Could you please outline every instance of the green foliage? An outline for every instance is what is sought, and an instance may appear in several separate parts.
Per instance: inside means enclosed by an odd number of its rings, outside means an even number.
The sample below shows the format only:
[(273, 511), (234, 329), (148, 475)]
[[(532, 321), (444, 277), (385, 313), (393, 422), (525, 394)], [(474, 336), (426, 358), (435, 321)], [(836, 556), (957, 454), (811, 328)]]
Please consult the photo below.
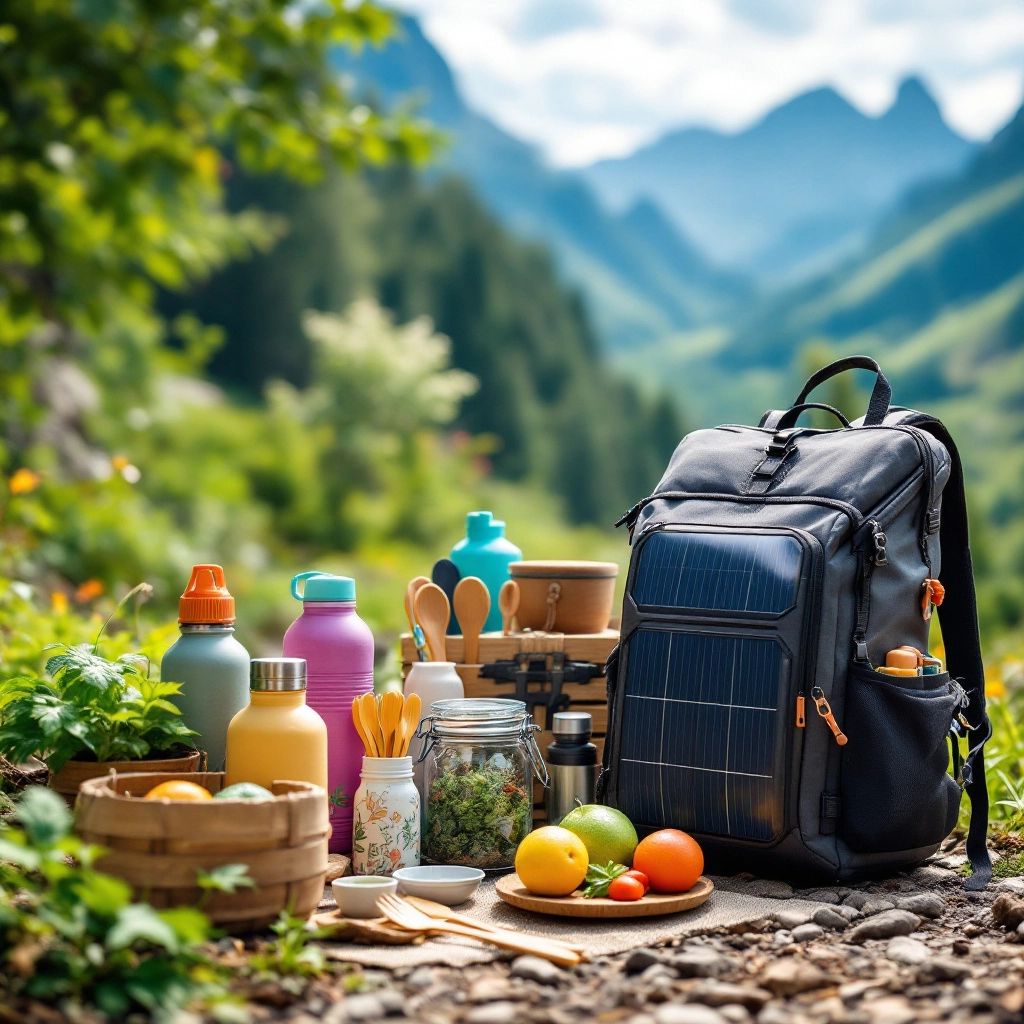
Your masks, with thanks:
[(7, 999), (16, 1007), (36, 1000), (56, 1007), (71, 1020), (90, 1012), (104, 1020), (121, 1021), (136, 1013), (166, 1021), (186, 1007), (226, 1000), (226, 974), (203, 953), (201, 946), (211, 935), (208, 919), (199, 911), (189, 908), (161, 911), (133, 902), (128, 885), (93, 868), (101, 849), (84, 843), (71, 833), (71, 815), (61, 798), (47, 789), (32, 787), (21, 796), (16, 813), (16, 825), (0, 825), (0, 955)]
[(606, 897), (612, 881), (625, 873), (628, 869), (626, 865), (613, 862), (609, 862), (603, 865), (597, 864), (590, 864), (587, 869), (583, 891), (583, 896), (587, 898), (597, 898)]
[(69, 759), (85, 757), (99, 761), (136, 759), (170, 751), (196, 735), (181, 719), (179, 709), (168, 699), (181, 692), (179, 683), (159, 682), (147, 678), (148, 663), (139, 655), (125, 654), (112, 661), (101, 656), (96, 644), (60, 645), (46, 663), (46, 677), (17, 676), (0, 681), (0, 754), (17, 763), (36, 753), (56, 774)]
[(271, 927), (276, 937), (268, 946), (250, 957), (248, 971), (255, 980), (275, 980), (287, 990), (295, 992), (301, 991), (308, 979), (321, 976), (329, 970), (329, 963), (322, 949), (316, 943), (318, 939), (325, 937), (330, 933), (309, 927), (306, 921), (282, 911), (278, 919)]

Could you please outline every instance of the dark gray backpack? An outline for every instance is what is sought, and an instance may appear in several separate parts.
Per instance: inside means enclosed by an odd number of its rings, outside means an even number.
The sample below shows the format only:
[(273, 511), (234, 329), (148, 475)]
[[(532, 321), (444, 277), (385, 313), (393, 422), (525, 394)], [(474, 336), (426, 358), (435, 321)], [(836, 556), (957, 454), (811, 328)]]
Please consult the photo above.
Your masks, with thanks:
[[(890, 405), (891, 389), (875, 360), (863, 356), (840, 359), (811, 376), (791, 409), (768, 411), (757, 427), (730, 425), (692, 432), (680, 442), (656, 491), (624, 515), (633, 545), (621, 622), (622, 640), (608, 664), (609, 722), (600, 793), (644, 830), (676, 826), (699, 838), (712, 871), (748, 870), (801, 880), (848, 880), (912, 866), (933, 853), (957, 822), (962, 788), (972, 800), (967, 850), (974, 872), (967, 886), (982, 889), (992, 874), (986, 843), (988, 804), (982, 747), (989, 736), (962, 471), (956, 448), (942, 424), (927, 415)], [(822, 381), (850, 368), (871, 369), (877, 376), (865, 417), (851, 424), (834, 408), (805, 400)], [(931, 611), (945, 587), (940, 613), (948, 671), (904, 677), (878, 673), (888, 651), (907, 644), (927, 653)], [(819, 430), (796, 425), (801, 412), (823, 408), (841, 420), (841, 429)]]

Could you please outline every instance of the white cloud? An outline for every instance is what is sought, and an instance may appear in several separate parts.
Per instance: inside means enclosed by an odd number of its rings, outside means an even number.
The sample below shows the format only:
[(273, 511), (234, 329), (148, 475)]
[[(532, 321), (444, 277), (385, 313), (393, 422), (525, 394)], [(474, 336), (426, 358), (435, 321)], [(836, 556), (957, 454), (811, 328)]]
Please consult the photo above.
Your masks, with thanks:
[(729, 130), (743, 127), (774, 105), (807, 88), (831, 82), (862, 108), (876, 113), (886, 107), (903, 75), (920, 72), (935, 93), (952, 125), (975, 139), (991, 135), (1019, 105), (1024, 87), (1024, 5), (1018, 0), (637, 0), (628, 4), (617, 0), (401, 0), (403, 7), (421, 16), (426, 32), (452, 65), (470, 102), (514, 133), (539, 145), (554, 163), (572, 165), (626, 152), (677, 125), (706, 124)]

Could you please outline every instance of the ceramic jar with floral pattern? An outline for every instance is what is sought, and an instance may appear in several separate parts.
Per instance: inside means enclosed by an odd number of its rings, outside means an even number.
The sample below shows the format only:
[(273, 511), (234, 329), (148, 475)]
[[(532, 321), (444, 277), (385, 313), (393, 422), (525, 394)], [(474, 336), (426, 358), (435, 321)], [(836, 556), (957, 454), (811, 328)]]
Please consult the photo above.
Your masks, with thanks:
[(420, 796), (413, 780), (412, 757), (382, 758), (363, 756), (360, 783), (353, 801), (352, 869), (355, 875), (391, 875), (396, 869), (420, 865)]

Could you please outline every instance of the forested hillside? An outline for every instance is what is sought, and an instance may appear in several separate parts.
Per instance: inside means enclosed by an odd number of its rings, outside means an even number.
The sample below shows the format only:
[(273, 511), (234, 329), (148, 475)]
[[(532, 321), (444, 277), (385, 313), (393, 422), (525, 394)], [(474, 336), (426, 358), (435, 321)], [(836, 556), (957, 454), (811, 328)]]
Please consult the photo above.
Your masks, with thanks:
[(471, 434), (487, 437), (485, 448), (499, 476), (541, 484), (559, 497), (573, 520), (605, 522), (653, 486), (682, 429), (675, 402), (609, 370), (581, 298), (566, 288), (548, 252), (512, 237), (475, 199), (467, 186), (451, 178), (425, 182), (407, 171), (358, 177), (338, 175), (310, 191), (272, 179), (236, 178), (230, 187), (231, 204), (238, 209), (255, 205), (280, 216), (283, 238), (269, 252), (233, 264), (191, 294), (168, 304), (175, 312), (185, 308), (224, 330), (226, 340), (211, 365), (216, 378), (256, 394), (269, 379), (280, 377), (301, 385), (309, 383), (312, 349), (301, 323), (305, 310), (339, 311), (359, 295), (374, 295), (402, 321), (427, 314), (452, 341), (453, 363), (477, 377), (480, 389), (466, 400), (456, 424)]

